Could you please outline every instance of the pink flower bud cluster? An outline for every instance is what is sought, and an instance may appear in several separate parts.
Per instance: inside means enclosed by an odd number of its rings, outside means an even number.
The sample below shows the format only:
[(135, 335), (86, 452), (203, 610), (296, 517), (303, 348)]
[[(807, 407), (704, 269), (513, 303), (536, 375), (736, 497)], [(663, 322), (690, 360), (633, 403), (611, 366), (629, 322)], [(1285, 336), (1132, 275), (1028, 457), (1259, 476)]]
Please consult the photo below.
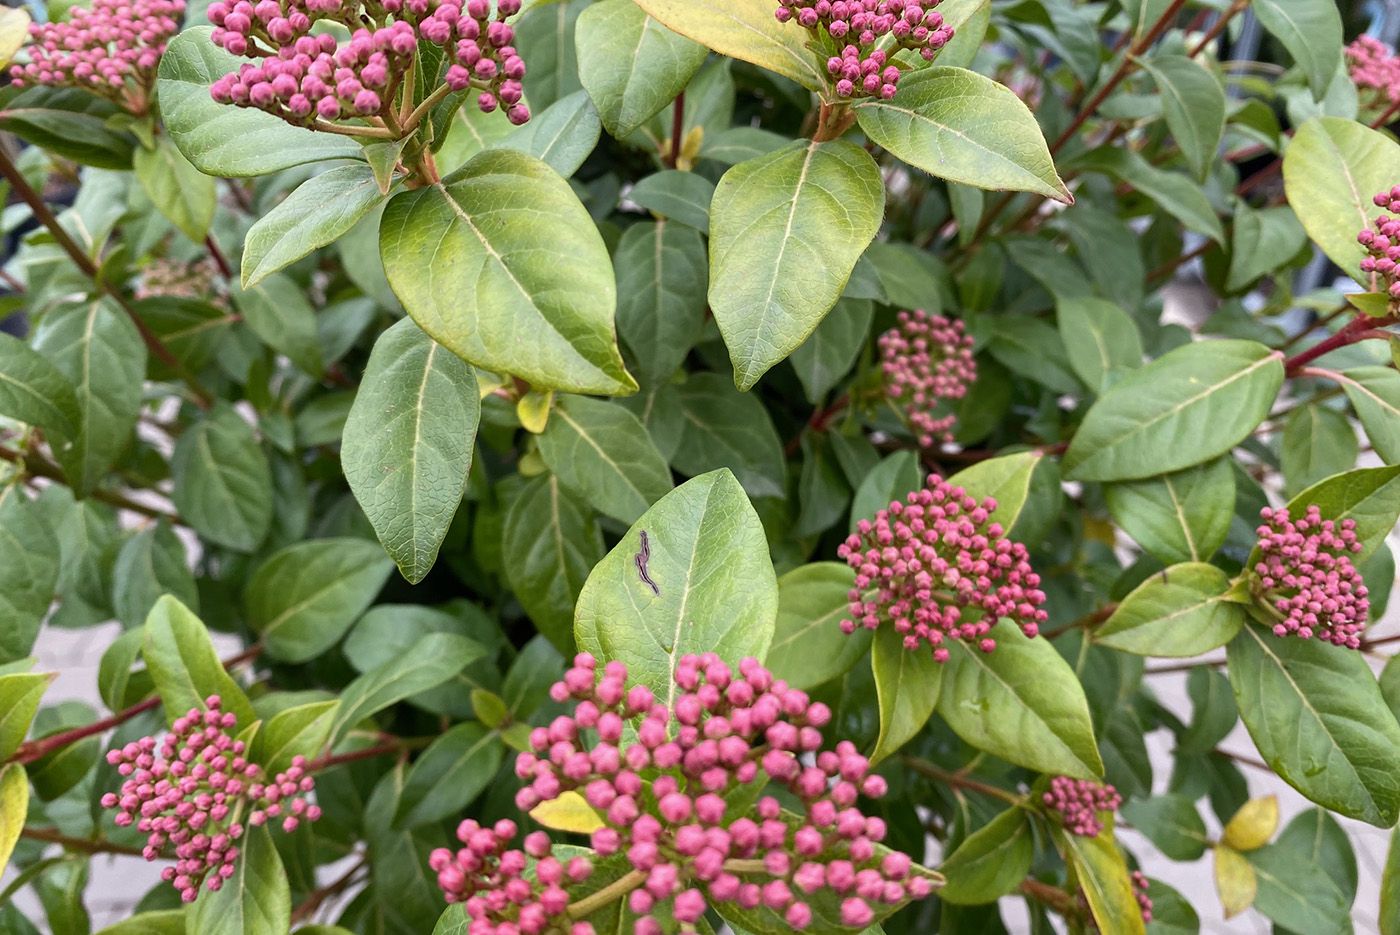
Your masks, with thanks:
[(937, 416), (936, 411), (940, 401), (962, 399), (977, 378), (977, 369), (972, 350), (973, 342), (962, 322), (917, 310), (899, 312), (898, 326), (882, 334), (878, 341), (888, 397), (902, 403), (909, 422), (917, 432), (920, 446), (927, 448), (939, 442), (952, 440), (952, 429), (957, 418), (953, 415)]
[[(675, 667), (673, 703), (663, 704), (643, 685), (626, 688), (627, 668), (615, 660), (599, 670), (592, 656), (582, 653), (551, 692), (556, 701), (575, 701), (574, 711), (531, 733), (531, 749), (517, 758), (516, 774), (529, 783), (517, 793), (516, 805), (526, 811), (570, 791), (579, 791), (604, 822), (591, 836), (591, 846), (602, 858), (621, 853), (646, 879), (626, 897), (637, 935), (660, 935), (662, 927), (653, 914), (663, 905), (684, 926), (697, 923), (710, 903), (732, 903), (749, 910), (762, 906), (780, 914), (793, 930), (807, 929), (814, 920), (809, 898), (823, 890), (839, 898), (841, 925), (864, 929), (875, 919), (876, 907), (927, 897), (931, 887), (904, 854), (876, 849), (887, 833), (884, 820), (861, 813), (857, 798), (883, 796), (887, 784), (848, 741), (824, 751), (822, 729), (832, 717), (828, 708), (774, 677), (751, 658), (740, 662), (738, 674), (712, 653), (682, 656)], [(777, 798), (763, 795), (755, 805), (729, 805), (734, 792), (768, 783), (780, 785), (801, 804), (802, 815), (785, 818)]]
[(111, 99), (133, 111), (142, 111), (156, 77), (157, 64), (169, 38), (179, 30), (185, 7), (185, 0), (93, 0), (90, 7), (74, 6), (69, 21), (30, 25), (29, 63), (12, 65), (10, 72), (12, 83), (19, 87), (29, 84), (81, 87)]
[[(516, 823), (502, 819), (489, 828), (467, 819), (457, 827), (457, 837), (464, 846), (455, 852), (442, 847), (433, 851), (429, 862), (448, 903), (463, 903), (471, 922), (468, 935), (538, 935), (547, 931), (567, 932), (571, 935), (594, 935), (594, 927), (585, 921), (569, 924), (564, 914), (570, 904), (566, 885), (581, 882), (593, 873), (590, 861), (578, 856), (564, 863), (552, 856), (550, 839), (541, 831), (525, 836), (523, 850), (508, 847), (517, 834)], [(532, 879), (525, 872), (530, 858), (536, 861)]]
[(1292, 634), (1305, 639), (1315, 637), (1342, 647), (1359, 648), (1370, 610), (1367, 589), (1350, 556), (1363, 548), (1355, 533), (1355, 520), (1345, 519), (1339, 523), (1322, 519), (1319, 506), (1310, 504), (1301, 518), (1292, 520), (1287, 509), (1262, 509), (1261, 516), (1265, 523), (1257, 528), (1262, 559), (1255, 567), (1259, 588), (1276, 611), (1275, 635), (1284, 636)]
[(1099, 815), (1104, 812), (1114, 812), (1122, 804), (1121, 796), (1112, 785), (1064, 776), (1052, 778), (1049, 789), (1042, 797), (1047, 808), (1059, 814), (1065, 830), (1072, 834), (1087, 837), (1097, 837), (1104, 828)]
[(828, 71), (834, 80), (834, 91), (842, 98), (876, 97), (890, 100), (895, 94), (901, 70), (887, 51), (875, 47), (885, 36), (893, 36), (896, 49), (914, 50), (927, 62), (952, 39), (953, 30), (934, 9), (940, 0), (779, 0), (776, 18), (782, 23), (795, 22), (812, 32), (819, 40), (824, 32), (841, 51), (828, 59)]
[(107, 760), (125, 778), (119, 793), (104, 793), (101, 806), (118, 810), (114, 823), (124, 827), (133, 825), (149, 835), (142, 854), (148, 862), (159, 859), (167, 844), (174, 845), (176, 862), (162, 871), (162, 878), (175, 886), (185, 903), (195, 900), (201, 881), (213, 892), (234, 872), (245, 824), (256, 826), (280, 817), (283, 829), (291, 833), (302, 820), (316, 821), (321, 811), (305, 799), (315, 786), (304, 759), (297, 756), (289, 768), (268, 781), (261, 766), (247, 759), (244, 743), (229, 736), (236, 720), (231, 713), (221, 712), (219, 695), (208, 697), (205, 711), (195, 708), (175, 721), (162, 743), (150, 736), (108, 752)]
[(1391, 104), (1400, 103), (1400, 59), (1388, 45), (1369, 35), (1362, 35), (1346, 47), (1345, 55), (1350, 77), (1359, 90), (1372, 92), (1377, 104)]
[(1393, 298), (1400, 298), (1400, 219), (1393, 215), (1400, 214), (1400, 184), (1389, 190), (1374, 195), (1373, 203), (1387, 212), (1378, 215), (1372, 222), (1373, 229), (1363, 229), (1358, 235), (1357, 240), (1367, 251), (1368, 255), (1362, 259), (1360, 266), (1362, 272), (1376, 274), (1381, 281), (1384, 291)]
[[(514, 28), (504, 20), (520, 11), (521, 0), (497, 0), (494, 11), (489, 0), (373, 0), (363, 8), (357, 0), (217, 0), (208, 9), (213, 41), (234, 54), (256, 56), (262, 59), (216, 81), (210, 91), (216, 101), (262, 109), (300, 126), (349, 118), (383, 117), (395, 104), (391, 98), (401, 86), (421, 40), (445, 49), (450, 63), (441, 79), (453, 92), (478, 89), (477, 107), (488, 113), (503, 107), (510, 122), (521, 125), (530, 118), (523, 97), (524, 62), (514, 46)], [(332, 34), (309, 35), (314, 24), (322, 20), (337, 21), (353, 31), (349, 42), (339, 48)], [(370, 16), (375, 28), (366, 28), (362, 16)]]
[(1141, 871), (1133, 870), (1131, 874), (1131, 881), (1136, 899), (1139, 905), (1143, 921), (1149, 924), (1153, 919), (1153, 902), (1148, 895), (1150, 884), (1148, 879)]
[[(1025, 545), (1006, 538), (1001, 525), (990, 520), (998, 505), (989, 497), (980, 503), (960, 487), (954, 487), (936, 475), (929, 476), (927, 486), (879, 511), (873, 521), (860, 519), (856, 531), (838, 549), (838, 555), (856, 571), (855, 583), (849, 594), (851, 616), (840, 623), (848, 635), (859, 626), (874, 630), (888, 619), (909, 650), (931, 645), (935, 661), (944, 662), (950, 653), (942, 644), (946, 638), (975, 642), (984, 653), (993, 651), (997, 643), (987, 634), (998, 617), (1014, 619), (1028, 637), (1034, 637), (1047, 616), (1039, 576), (1031, 569)], [(981, 612), (964, 619), (964, 609)]]

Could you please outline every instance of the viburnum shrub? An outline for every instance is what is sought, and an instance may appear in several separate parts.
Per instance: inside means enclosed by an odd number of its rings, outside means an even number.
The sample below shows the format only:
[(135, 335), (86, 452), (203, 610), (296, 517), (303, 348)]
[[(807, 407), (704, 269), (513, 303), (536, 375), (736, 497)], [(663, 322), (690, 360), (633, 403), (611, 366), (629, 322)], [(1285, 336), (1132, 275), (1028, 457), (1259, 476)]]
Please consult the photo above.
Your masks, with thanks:
[(1390, 538), (1400, 512), (1400, 64), (1384, 6), (1309, 0), (940, 0), (97, 0), (0, 11), (0, 174), (5, 194), (0, 379), (0, 932), (91, 935), (720, 935), (1255, 931), (1400, 934), (1400, 674)]

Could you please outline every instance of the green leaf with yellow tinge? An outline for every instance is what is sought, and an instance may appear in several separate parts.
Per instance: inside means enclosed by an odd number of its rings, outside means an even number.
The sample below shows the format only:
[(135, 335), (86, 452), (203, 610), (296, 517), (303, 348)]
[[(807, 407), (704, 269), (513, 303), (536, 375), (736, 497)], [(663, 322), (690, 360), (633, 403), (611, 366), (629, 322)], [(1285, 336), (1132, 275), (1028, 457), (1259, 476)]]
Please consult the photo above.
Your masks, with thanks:
[(1269, 795), (1253, 799), (1245, 803), (1232, 817), (1223, 830), (1223, 842), (1234, 850), (1242, 852), (1255, 850), (1266, 845), (1278, 828), (1279, 812), (1277, 796)]

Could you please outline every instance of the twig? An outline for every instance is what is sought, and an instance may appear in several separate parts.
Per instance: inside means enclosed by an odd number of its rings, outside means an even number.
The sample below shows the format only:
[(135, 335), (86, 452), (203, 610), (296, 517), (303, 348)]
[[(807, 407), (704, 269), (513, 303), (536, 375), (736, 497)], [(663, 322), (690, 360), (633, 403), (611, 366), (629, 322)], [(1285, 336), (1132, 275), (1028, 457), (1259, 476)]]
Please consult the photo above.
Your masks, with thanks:
[(20, 833), (21, 837), (42, 842), (58, 844), (71, 851), (75, 851), (91, 855), (100, 854), (113, 854), (127, 856), (144, 856), (141, 849), (120, 845), (102, 840), (78, 838), (67, 836), (52, 828), (37, 828), (23, 827)]
[(1375, 318), (1364, 314), (1360, 314), (1336, 333), (1308, 349), (1285, 360), (1285, 370), (1287, 375), (1296, 376), (1312, 361), (1342, 347), (1365, 340), (1378, 338), (1385, 339), (1391, 336), (1377, 327), (1396, 323), (1400, 318), (1393, 314), (1382, 318)]
[(909, 755), (902, 755), (900, 759), (908, 768), (929, 778), (959, 788), (996, 798), (1019, 807), (1024, 801), (1024, 797), (1014, 793), (955, 772), (949, 772), (925, 760)]
[[(153, 519), (164, 519), (176, 525), (187, 525), (178, 515), (137, 501), (121, 493), (99, 489), (95, 489), (88, 494), (95, 499), (116, 507), (138, 513)], [(34, 454), (25, 455), (0, 447), (0, 459), (21, 465), (27, 474), (32, 476), (45, 478), (67, 485), (67, 480), (62, 470), (55, 464)]]
[(292, 911), (291, 922), (295, 924), (311, 917), (325, 901), (353, 885), (356, 875), (367, 866), (368, 856), (361, 856), (343, 875), (325, 886), (315, 890)]
[(1144, 669), (1144, 675), (1155, 675), (1190, 671), (1199, 668), (1217, 668), (1226, 665), (1226, 659), (1211, 659), (1170, 665)]
[(1231, 6), (1219, 16), (1209, 30), (1189, 53), (1189, 57), (1195, 58), (1221, 35), (1232, 19), (1246, 8), (1249, 0), (1234, 0)]
[(682, 151), (682, 136), (684, 128), (685, 93), (683, 89), (674, 100), (670, 151), (664, 162), (668, 168), (674, 169), (678, 167)]
[(234, 274), (228, 260), (219, 247), (212, 233), (207, 235), (204, 242), (209, 255), (225, 280), (232, 280)]

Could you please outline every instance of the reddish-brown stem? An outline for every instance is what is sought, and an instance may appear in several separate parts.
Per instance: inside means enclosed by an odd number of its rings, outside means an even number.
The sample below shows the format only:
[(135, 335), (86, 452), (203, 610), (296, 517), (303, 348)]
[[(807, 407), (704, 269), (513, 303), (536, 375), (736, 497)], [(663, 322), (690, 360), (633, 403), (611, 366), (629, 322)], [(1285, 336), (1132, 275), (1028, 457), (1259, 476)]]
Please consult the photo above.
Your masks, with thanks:
[(681, 91), (674, 100), (671, 136), (669, 152), (665, 159), (665, 163), (669, 169), (677, 169), (682, 153), (684, 125), (685, 92)]
[(1378, 129), (1388, 124), (1400, 111), (1400, 102), (1396, 102), (1391, 105), (1369, 125), (1374, 129)]
[(1362, 314), (1356, 317), (1339, 331), (1310, 348), (1285, 360), (1285, 373), (1290, 376), (1297, 375), (1307, 364), (1335, 350), (1363, 340), (1389, 337), (1388, 333), (1378, 330), (1377, 327), (1395, 323), (1399, 319), (1395, 314), (1382, 318), (1376, 318)]
[(1020, 884), (1020, 889), (1023, 894), (1032, 898), (1063, 916), (1075, 914), (1073, 899), (1071, 894), (1060, 888), (1033, 878), (1028, 878)]
[(1372, 640), (1364, 640), (1361, 647), (1362, 651), (1369, 651), (1375, 647), (1400, 642), (1400, 635), (1394, 635)]
[(1203, 255), (1209, 250), (1213, 242), (1208, 240), (1196, 248), (1150, 271), (1147, 275), (1147, 281), (1154, 284), (1168, 278), (1182, 266)]
[(109, 295), (132, 321), (149, 351), (181, 378), (189, 388), (199, 406), (208, 409), (212, 404), (213, 398), (210, 394), (173, 354), (135, 311), (116, 287), (102, 278), (96, 264), (72, 238), (42, 198), (31, 186), (4, 150), (0, 148), (0, 172), (30, 208), (36, 218), (46, 229), (79, 269), (93, 281), (95, 287)]
[(1103, 607), (1084, 616), (1053, 631), (1043, 634), (1047, 639), (1051, 639), (1076, 629), (1091, 629), (1107, 621), (1118, 608), (1118, 603), (1111, 602)]
[(1236, 189), (1236, 194), (1242, 197), (1248, 194), (1265, 182), (1277, 175), (1282, 168), (1282, 161), (1281, 156), (1253, 174), (1239, 184)]
[(26, 291), (25, 286), (7, 272), (0, 269), (0, 282), (3, 282), (12, 292), (21, 294)]
[(24, 827), (20, 833), (22, 838), (48, 843), (59, 844), (68, 850), (91, 855), (102, 854), (113, 854), (127, 856), (143, 856), (143, 850), (104, 841), (65, 836), (56, 829)]
[(946, 771), (931, 763), (914, 756), (904, 755), (899, 758), (910, 769), (936, 781), (958, 788), (999, 799), (1013, 805), (1020, 805), (1024, 800), (1024, 796), (980, 781), (959, 773)]
[(234, 274), (227, 258), (223, 253), (211, 232), (205, 239), (206, 250), (225, 280), (232, 280)]
[(1226, 659), (1208, 659), (1156, 667), (1149, 667), (1144, 669), (1144, 675), (1154, 675), (1184, 672), (1188, 672), (1197, 668), (1216, 668), (1226, 665)]
[(398, 752), (406, 748), (404, 742), (396, 740), (361, 749), (334, 755), (327, 755), (312, 762), (308, 768), (311, 772), (315, 772), (350, 763)]
[(1289, 338), (1279, 349), (1286, 350), (1300, 341), (1317, 329), (1327, 325), (1337, 318), (1353, 309), (1349, 303), (1343, 303), (1341, 306), (1314, 322), (1298, 333)]
[(318, 888), (293, 910), (290, 922), (295, 923), (304, 921), (311, 917), (326, 900), (342, 892), (352, 886), (356, 877), (365, 867), (368, 861), (367, 857), (362, 856), (340, 877), (323, 887)]
[[(827, 406), (814, 411), (807, 424), (806, 429), (815, 432), (824, 432), (829, 426), (833, 418), (846, 409), (850, 403), (849, 394), (843, 394)], [(785, 451), (788, 456), (795, 454), (799, 449), (803, 432), (800, 432), (785, 445)]]
[(1248, 0), (1234, 0), (1231, 6), (1219, 16), (1209, 30), (1189, 53), (1190, 58), (1195, 58), (1220, 36), (1233, 18), (1241, 12), (1248, 4)]
[[(92, 498), (116, 507), (138, 513), (153, 519), (163, 519), (178, 525), (185, 525), (178, 515), (148, 505), (132, 499), (120, 493), (97, 489), (89, 494)], [(34, 454), (26, 456), (8, 449), (0, 448), (0, 459), (21, 465), (27, 474), (32, 476), (45, 478), (66, 484), (66, 478), (58, 466)]]

